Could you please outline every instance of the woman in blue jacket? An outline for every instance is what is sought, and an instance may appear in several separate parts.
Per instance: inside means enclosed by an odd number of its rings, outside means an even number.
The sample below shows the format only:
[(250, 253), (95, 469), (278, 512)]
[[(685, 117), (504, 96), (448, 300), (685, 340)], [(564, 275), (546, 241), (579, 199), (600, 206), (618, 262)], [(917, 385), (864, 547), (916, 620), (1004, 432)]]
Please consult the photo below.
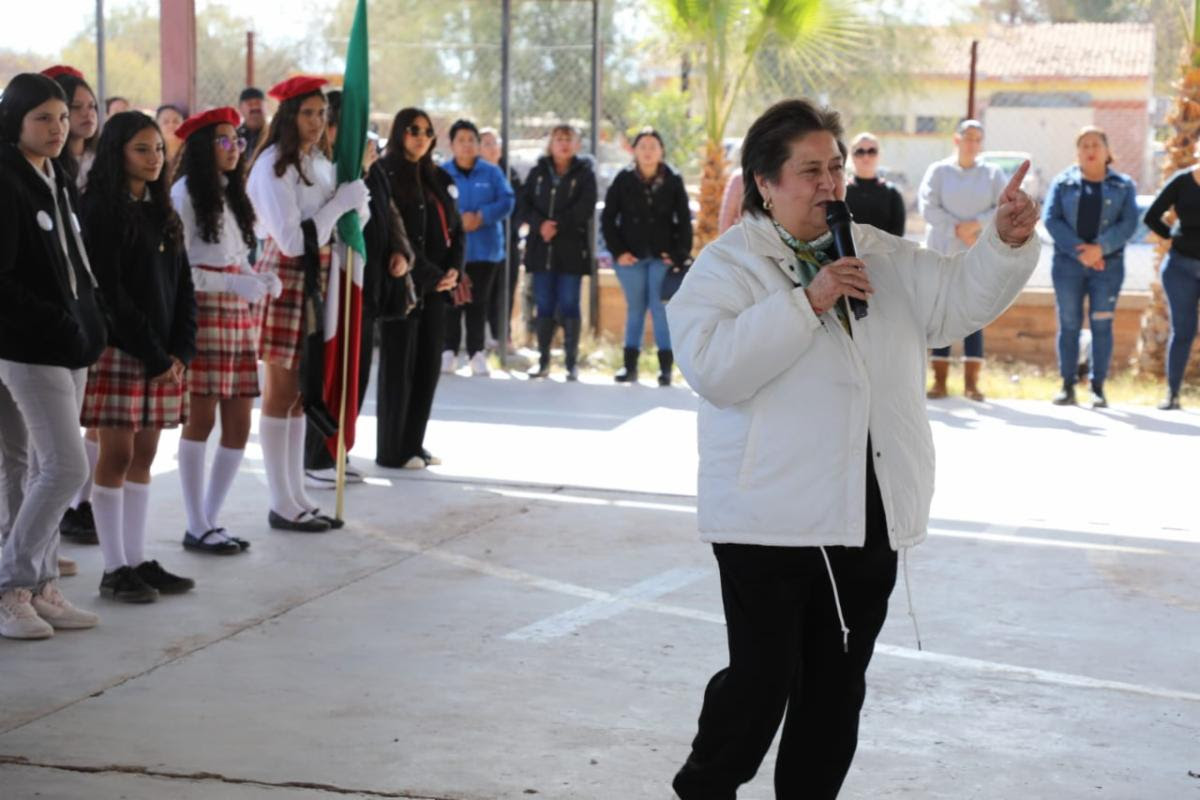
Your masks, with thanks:
[(480, 134), (474, 123), (461, 118), (452, 125), (450, 134), (453, 157), (442, 166), (452, 177), (458, 193), (457, 202), (466, 236), (466, 273), (472, 287), (471, 302), (449, 308), (442, 368), (444, 372), (455, 372), (462, 333), (462, 316), (466, 316), (466, 344), (473, 375), (489, 375), (484, 349), (486, 320), (493, 284), (502, 268), (505, 256), (504, 219), (512, 213), (515, 203), (514, 192), (500, 169), (480, 157)]
[(1058, 317), (1057, 355), (1064, 386), (1052, 401), (1057, 405), (1074, 405), (1084, 298), (1088, 299), (1092, 343), (1090, 380), (1094, 408), (1107, 408), (1104, 383), (1112, 356), (1114, 311), (1124, 276), (1124, 248), (1137, 226), (1136, 189), (1130, 177), (1111, 169), (1112, 157), (1104, 130), (1088, 125), (1076, 136), (1077, 162), (1053, 180), (1041, 218), (1054, 241), (1052, 272)]

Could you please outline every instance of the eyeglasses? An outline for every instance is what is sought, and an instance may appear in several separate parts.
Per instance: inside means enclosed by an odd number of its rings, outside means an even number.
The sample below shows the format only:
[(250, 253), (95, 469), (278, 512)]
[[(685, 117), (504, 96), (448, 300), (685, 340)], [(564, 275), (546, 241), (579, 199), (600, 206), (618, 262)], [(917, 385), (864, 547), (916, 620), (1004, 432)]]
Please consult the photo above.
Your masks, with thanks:
[(878, 155), (879, 151), (877, 148), (858, 148), (853, 151), (853, 155), (856, 157), (873, 156)]
[(217, 137), (216, 142), (221, 149), (228, 151), (236, 149), (240, 153), (246, 152), (247, 144), (247, 140), (243, 137), (239, 137), (235, 139), (223, 135)]
[(435, 134), (434, 128), (428, 127), (423, 128), (423, 127), (414, 124), (406, 127), (405, 130), (410, 136), (417, 137), (423, 136), (427, 138), (433, 138)]

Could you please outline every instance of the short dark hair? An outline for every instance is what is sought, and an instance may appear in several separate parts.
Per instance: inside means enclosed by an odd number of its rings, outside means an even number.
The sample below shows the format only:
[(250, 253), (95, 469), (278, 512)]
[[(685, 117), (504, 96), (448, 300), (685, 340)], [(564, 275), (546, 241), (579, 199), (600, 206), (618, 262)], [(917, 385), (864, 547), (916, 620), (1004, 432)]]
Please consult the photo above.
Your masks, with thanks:
[(19, 142), (24, 118), (30, 111), (51, 99), (61, 100), (64, 104), (68, 104), (65, 92), (57, 81), (37, 73), (22, 73), (13, 77), (4, 89), (0, 102), (0, 141), (15, 144)]
[(173, 110), (182, 117), (186, 117), (187, 116), (181, 108), (173, 104), (168, 103), (158, 106), (154, 116), (156, 121), (161, 113), (167, 110)]
[(128, 104), (129, 102), (127, 98), (120, 96), (111, 96), (105, 100), (105, 111), (107, 115), (111, 109), (112, 105), (118, 102), (124, 102)]
[(457, 133), (463, 130), (468, 130), (472, 132), (478, 142), (481, 138), (479, 129), (472, 121), (465, 119), (458, 119), (452, 125), (449, 132), (449, 140), (453, 142)]
[(742, 143), (743, 197), (743, 214), (763, 215), (762, 197), (754, 177), (759, 176), (770, 182), (777, 182), (782, 167), (790, 155), (790, 146), (794, 141), (814, 132), (827, 132), (833, 136), (844, 162), (848, 151), (843, 139), (844, 133), (840, 115), (832, 109), (817, 105), (803, 98), (782, 101), (772, 106), (753, 122)]
[(665, 150), (665, 144), (661, 135), (657, 130), (650, 126), (645, 126), (634, 137), (631, 144), (631, 148), (636, 148), (639, 142), (646, 137), (651, 137), (657, 140), (660, 146)]
[(238, 100), (239, 103), (254, 99), (261, 100), (265, 99), (265, 96), (262, 90), (256, 87), (247, 87), (241, 91)]

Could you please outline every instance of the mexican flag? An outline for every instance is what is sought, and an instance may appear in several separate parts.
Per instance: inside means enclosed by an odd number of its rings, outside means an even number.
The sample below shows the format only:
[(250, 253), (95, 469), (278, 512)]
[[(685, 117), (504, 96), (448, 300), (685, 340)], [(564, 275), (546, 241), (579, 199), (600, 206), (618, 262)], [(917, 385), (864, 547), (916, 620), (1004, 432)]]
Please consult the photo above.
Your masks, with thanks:
[[(329, 278), (325, 306), (324, 400), (329, 411), (336, 416), (342, 412), (343, 390), (345, 394), (345, 412), (338, 424), (344, 428), (346, 452), (353, 446), (358, 405), (359, 360), (362, 343), (362, 306), (365, 258), (365, 246), (358, 213), (352, 210), (339, 220), (333, 262)], [(369, 107), (368, 51), (366, 0), (358, 0), (347, 51), (340, 119), (334, 151), (338, 185), (362, 178), (361, 164), (365, 146)], [(338, 458), (336, 434), (325, 442), (332, 455)]]

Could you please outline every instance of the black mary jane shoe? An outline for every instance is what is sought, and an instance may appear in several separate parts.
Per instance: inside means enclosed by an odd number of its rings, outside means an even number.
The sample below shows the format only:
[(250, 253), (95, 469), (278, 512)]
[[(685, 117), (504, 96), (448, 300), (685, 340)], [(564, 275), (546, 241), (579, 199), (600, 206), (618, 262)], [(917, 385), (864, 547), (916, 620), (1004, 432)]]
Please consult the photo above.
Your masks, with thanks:
[(184, 549), (192, 551), (221, 555), (230, 555), (240, 553), (243, 549), (237, 541), (228, 538), (220, 539), (216, 541), (208, 541), (210, 537), (223, 535), (225, 529), (219, 528), (214, 528), (207, 531), (198, 537), (186, 531), (183, 540)]
[(311, 517), (326, 522), (330, 529), (342, 529), (346, 522), (342, 519), (320, 513), (320, 509), (318, 508), (308, 512)]
[(323, 519), (311, 516), (308, 511), (301, 513), (296, 520), (290, 520), (271, 510), (268, 516), (268, 523), (271, 528), (280, 530), (309, 533), (322, 533), (328, 531), (331, 527), (329, 523)]

